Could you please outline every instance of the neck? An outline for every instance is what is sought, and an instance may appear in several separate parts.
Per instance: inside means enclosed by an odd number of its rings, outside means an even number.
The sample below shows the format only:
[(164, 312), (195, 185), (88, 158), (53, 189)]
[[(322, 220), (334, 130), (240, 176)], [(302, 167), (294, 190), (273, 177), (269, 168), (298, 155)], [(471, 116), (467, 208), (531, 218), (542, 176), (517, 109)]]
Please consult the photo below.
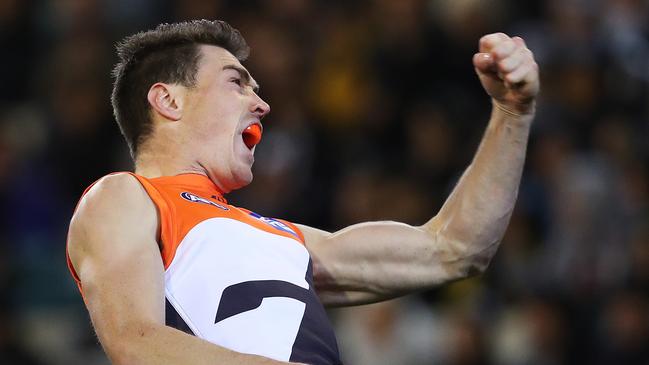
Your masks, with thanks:
[(187, 173), (191, 173), (203, 175), (209, 178), (218, 188), (222, 193), (227, 193), (231, 190), (223, 186), (216, 177), (207, 170), (205, 166), (196, 159), (197, 153), (191, 149), (192, 143), (184, 141), (176, 131), (174, 137), (170, 137), (166, 134), (162, 133), (159, 130), (139, 147), (139, 151), (135, 159), (135, 173), (148, 178), (154, 178), (166, 176), (173, 176)]
[(183, 157), (182, 153), (176, 153), (167, 148), (163, 148), (157, 149), (155, 153), (151, 152), (151, 148), (144, 148), (138, 154), (135, 160), (135, 173), (148, 178), (152, 178), (164, 176), (172, 176), (185, 173), (194, 173), (208, 176), (207, 171), (198, 162), (187, 162)]

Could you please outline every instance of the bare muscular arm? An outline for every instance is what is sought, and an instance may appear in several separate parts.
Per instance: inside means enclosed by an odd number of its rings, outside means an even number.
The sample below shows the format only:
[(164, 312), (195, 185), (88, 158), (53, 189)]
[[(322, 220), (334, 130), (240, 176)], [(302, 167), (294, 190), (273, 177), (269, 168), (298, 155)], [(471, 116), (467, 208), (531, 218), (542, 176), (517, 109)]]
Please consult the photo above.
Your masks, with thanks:
[(157, 242), (158, 219), (155, 206), (137, 180), (128, 174), (107, 176), (92, 188), (82, 200), (71, 222), (69, 241), (69, 255), (82, 284), (86, 304), (95, 329), (101, 343), (112, 362), (118, 364), (279, 364), (285, 363), (257, 356), (238, 353), (218, 346), (165, 325), (164, 270)]
[(534, 99), (539, 90), (538, 69), (531, 53), (520, 38), (514, 38), (498, 33), (483, 37), (480, 42), (480, 49), (474, 58), (474, 65), (484, 87), (491, 97), (494, 105), (490, 121), (474, 159), (437, 215), (420, 227), (394, 222), (371, 222), (354, 225), (332, 234), (306, 226), (299, 226), (304, 231), (307, 246), (313, 257), (316, 289), (325, 305), (351, 305), (379, 301), (414, 291), (428, 288), (484, 271), (495, 253), (506, 229), (515, 204), (524, 163), (529, 132), (534, 112)]

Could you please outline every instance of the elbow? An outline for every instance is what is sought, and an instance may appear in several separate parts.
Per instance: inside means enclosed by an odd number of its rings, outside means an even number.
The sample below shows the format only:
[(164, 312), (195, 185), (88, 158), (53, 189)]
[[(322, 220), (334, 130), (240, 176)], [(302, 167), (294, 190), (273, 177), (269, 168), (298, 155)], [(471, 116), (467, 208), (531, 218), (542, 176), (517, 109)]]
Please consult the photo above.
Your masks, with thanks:
[(488, 268), (490, 263), (493, 256), (489, 255), (476, 255), (463, 259), (463, 264), (461, 270), (461, 278), (468, 278), (481, 275), (485, 273)]
[(471, 254), (466, 258), (467, 264), (467, 277), (469, 277), (484, 274), (488, 268), (500, 245), (502, 238), (486, 244), (483, 249), (477, 252)]
[[(456, 254), (455, 276), (459, 279), (464, 279), (484, 274), (488, 268), (499, 247), (500, 240), (488, 243), (476, 244), (461, 244), (462, 249), (455, 250)], [(480, 249), (476, 250), (475, 247), (483, 247)]]
[(144, 362), (140, 352), (137, 349), (137, 345), (128, 338), (122, 338), (124, 339), (117, 340), (110, 346), (104, 346), (105, 351), (112, 364), (116, 365), (139, 364), (143, 364)]
[(157, 325), (138, 325), (127, 328), (120, 331), (116, 331), (100, 338), (103, 347), (112, 364), (118, 365), (139, 364), (146, 364), (146, 348), (151, 348), (150, 341), (154, 336), (156, 331), (158, 330)]
[(141, 359), (138, 357), (137, 353), (136, 344), (127, 337), (120, 338), (115, 338), (111, 340), (106, 340), (102, 341), (102, 345), (106, 354), (111, 362), (111, 364), (120, 365), (142, 363)]

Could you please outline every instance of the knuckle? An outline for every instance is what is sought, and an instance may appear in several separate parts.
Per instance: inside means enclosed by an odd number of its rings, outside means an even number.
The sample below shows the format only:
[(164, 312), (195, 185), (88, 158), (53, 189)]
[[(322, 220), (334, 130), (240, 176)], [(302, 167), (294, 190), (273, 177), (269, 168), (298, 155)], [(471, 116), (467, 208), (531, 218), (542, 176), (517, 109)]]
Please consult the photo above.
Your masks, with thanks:
[(531, 63), (535, 63), (535, 61), (534, 57), (531, 53), (527, 53), (527, 51), (523, 56), (526, 61), (526, 62)]
[(481, 42), (483, 40), (487, 42), (492, 43), (499, 42), (509, 38), (507, 35), (501, 32), (496, 32), (498, 33), (493, 33), (486, 35), (481, 38)]

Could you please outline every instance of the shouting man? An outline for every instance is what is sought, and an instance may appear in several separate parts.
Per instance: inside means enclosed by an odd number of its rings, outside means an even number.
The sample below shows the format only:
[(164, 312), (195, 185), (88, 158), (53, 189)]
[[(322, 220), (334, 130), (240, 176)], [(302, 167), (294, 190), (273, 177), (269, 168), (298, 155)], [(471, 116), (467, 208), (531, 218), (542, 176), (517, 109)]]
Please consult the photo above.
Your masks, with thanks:
[(198, 21), (160, 25), (154, 30), (132, 35), (119, 44), (112, 99), (114, 114), (134, 158), (136, 171), (107, 175), (86, 190), (71, 221), (67, 248), (69, 267), (81, 291), (98, 337), (110, 359), (117, 364), (281, 364), (292, 362), (315, 365), (341, 364), (334, 334), (323, 306), (344, 306), (376, 302), (457, 280), (484, 271), (499, 246), (515, 204), (539, 85), (537, 64), (523, 40), (500, 33), (483, 36), (473, 60), (477, 75), (493, 103), (491, 118), (475, 157), (439, 212), (421, 227), (393, 222), (363, 222), (332, 233), (268, 217), (229, 204), (223, 195), (251, 183), (255, 148), (262, 138), (262, 120), (271, 110), (257, 94), (258, 84), (242, 64), (249, 49), (239, 32), (223, 21)]

